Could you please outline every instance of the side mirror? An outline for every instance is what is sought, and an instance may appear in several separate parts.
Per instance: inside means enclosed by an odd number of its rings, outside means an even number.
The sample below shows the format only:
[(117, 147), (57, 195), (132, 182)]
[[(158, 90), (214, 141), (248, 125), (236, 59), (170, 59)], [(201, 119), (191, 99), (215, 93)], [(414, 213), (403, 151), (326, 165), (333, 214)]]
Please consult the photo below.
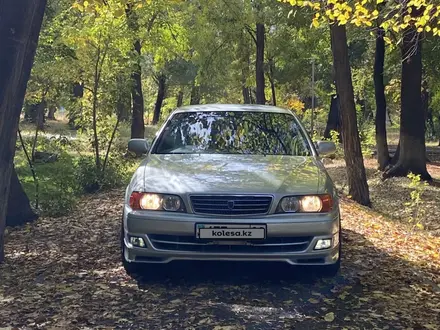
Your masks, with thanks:
[(319, 155), (322, 156), (328, 156), (336, 153), (336, 146), (334, 142), (324, 141), (317, 141), (316, 144), (317, 150)]
[(128, 150), (137, 154), (143, 154), (147, 153), (149, 149), (148, 142), (144, 139), (131, 139), (128, 144)]

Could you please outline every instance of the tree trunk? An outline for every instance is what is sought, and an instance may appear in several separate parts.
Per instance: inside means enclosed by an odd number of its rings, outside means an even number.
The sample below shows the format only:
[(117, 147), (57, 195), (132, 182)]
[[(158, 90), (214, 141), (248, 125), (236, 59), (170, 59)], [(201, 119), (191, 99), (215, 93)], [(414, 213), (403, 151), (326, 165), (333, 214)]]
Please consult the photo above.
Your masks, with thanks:
[(132, 113), (131, 138), (144, 138), (145, 133), (144, 112), (144, 103), (142, 87), (142, 76), (140, 63), (141, 49), (141, 45), (139, 40), (137, 40), (134, 45), (134, 48), (136, 52), (138, 57), (132, 76)]
[(38, 105), (37, 109), (37, 113), (36, 122), (37, 129), (42, 131), (44, 130), (45, 118), (45, 111), (47, 106), (47, 102), (43, 99)]
[(426, 162), (425, 129), (425, 116), (423, 111), (421, 95), (422, 70), (421, 37), (414, 28), (407, 28), (404, 32), (401, 52), (402, 56), (401, 106), (400, 141), (399, 139), (400, 148), (399, 157), (396, 165), (387, 171), (384, 176), (386, 178), (392, 176), (405, 176), (409, 173), (419, 174), (423, 180), (433, 180), (427, 171)]
[(378, 156), (379, 169), (383, 171), (389, 165), (390, 159), (387, 141), (386, 120), (387, 111), (386, 106), (386, 102), (384, 80), (383, 76), (384, 72), (385, 47), (384, 34), (384, 30), (380, 27), (377, 32), (375, 55), (374, 72), (374, 83), (375, 91), (376, 113), (375, 121), (377, 158)]
[(35, 160), (35, 153), (38, 141), (38, 134), (40, 130), (44, 130), (44, 112), (47, 104), (45, 100), (43, 100), (38, 104), (37, 108), (36, 125), (34, 138), (32, 147), (31, 156), (32, 162), (36, 161)]
[(256, 104), (266, 104), (265, 93), (265, 87), (264, 66), (264, 62), (265, 40), (265, 25), (261, 23), (257, 23), (256, 28), (257, 29), (256, 36)]
[(435, 128), (433, 116), (433, 110), (430, 106), (428, 109), (427, 116), (427, 126), (429, 129), (429, 133), (431, 137), (434, 137), (435, 135)]
[(196, 105), (200, 104), (200, 86), (194, 85), (193, 86), (191, 92), (191, 93), (190, 105)]
[(83, 98), (84, 94), (84, 84), (85, 83), (81, 82), (82, 83), (76, 82), (73, 87), (72, 94), (73, 98), (72, 99), (78, 107), (77, 109), (76, 107), (69, 109), (68, 115), (69, 121), (68, 123), (71, 128), (76, 130), (80, 128), (81, 126), (77, 123), (77, 119), (82, 116), (82, 103), (81, 99)]
[[(238, 49), (240, 54), (239, 55), (241, 59), (241, 84), (243, 100), (243, 104), (252, 104), (251, 97), (251, 92), (247, 82), (251, 74), (250, 66), (251, 62), (250, 61), (251, 51), (252, 47), (249, 44), (249, 40), (245, 31), (243, 31), (240, 42), (240, 46)], [(253, 34), (250, 35), (254, 38)]]
[(399, 142), (396, 148), (396, 150), (393, 156), (392, 158), (391, 156), (389, 167), (388, 165), (387, 170), (390, 168), (390, 165), (393, 165), (397, 164), (399, 158), (400, 152), (400, 142)]
[(272, 57), (269, 60), (269, 75), (268, 75), (270, 83), (272, 95), (272, 105), (275, 106), (277, 105), (276, 98), (276, 94), (274, 76), (274, 69), (275, 65)]
[(116, 108), (117, 113), (116, 114), (118, 118), (121, 122), (128, 122), (130, 119), (131, 111), (131, 96), (130, 89), (129, 89), (125, 86), (126, 84), (126, 80), (122, 78), (122, 76), (117, 77), (118, 93)]
[(47, 119), (50, 120), (56, 120), (55, 116), (56, 110), (57, 112), (57, 107), (54, 105), (50, 105), (49, 108)]
[(349, 188), (349, 193), (355, 201), (363, 205), (370, 205), (369, 193), (365, 169), (362, 154), (357, 123), (351, 72), (349, 61), (346, 31), (345, 25), (331, 24), (331, 47), (332, 49), (337, 93), (339, 97), (340, 113), (340, 117), (342, 132), (342, 136)]
[(247, 77), (245, 69), (242, 69), (241, 82), (242, 91), (243, 101), (244, 104), (251, 104), (250, 90), (248, 89), (246, 81), (247, 81), (246, 77)]
[(245, 104), (249, 104), (253, 103), (251, 101), (250, 91), (248, 87), (242, 87), (243, 103)]
[(76, 98), (82, 98), (84, 95), (84, 83), (82, 82), (80, 83), (75, 83), (73, 87), (73, 96)]
[(101, 162), (99, 150), (99, 142), (97, 126), (97, 112), (98, 102), (99, 78), (100, 74), (99, 72), (100, 68), (101, 56), (101, 49), (99, 45), (98, 47), (96, 57), (95, 61), (96, 61), (95, 65), (94, 76), (93, 98), (92, 107), (92, 117), (93, 139), (93, 144), (95, 156), (96, 171), (99, 172), (101, 169)]
[(129, 92), (128, 94), (124, 94), (119, 96), (116, 107), (117, 109), (117, 113), (121, 122), (129, 122), (131, 113), (130, 114), (131, 100), (131, 95)]
[(340, 111), (339, 108), (339, 100), (338, 95), (334, 94), (331, 96), (331, 100), (330, 109), (327, 121), (326, 128), (324, 132), (324, 138), (329, 139), (331, 139), (331, 131), (335, 131), (339, 133), (341, 132), (340, 122), (339, 115)]
[[(133, 42), (133, 50), (135, 54), (135, 64), (131, 75), (132, 83), (131, 93), (132, 95), (132, 115), (131, 138), (144, 138), (145, 133), (144, 110), (144, 103), (142, 87), (142, 72), (140, 62), (142, 53), (141, 49), (142, 49), (141, 41), (138, 39)], [(134, 35), (138, 34), (140, 29), (139, 24), (139, 19), (134, 7), (134, 3), (128, 3), (126, 6), (126, 10), (127, 24), (129, 28)]]
[(0, 264), (4, 259), (4, 231), (6, 223), (6, 212), (9, 196), (11, 175), (13, 170), (13, 161), (15, 153), (15, 145), (19, 120), (27, 85), (32, 67), (46, 4), (46, 0), (22, 0), (18, 6), (16, 0), (2, 0), (0, 4), (0, 42), (2, 49), (0, 55), (0, 156)]
[(184, 94), (182, 89), (180, 89), (178, 93), (177, 100), (177, 102), (176, 107), (178, 108), (182, 106), (183, 104), (183, 100)]
[(157, 98), (156, 100), (152, 123), (153, 125), (157, 125), (160, 119), (161, 110), (163, 102), (165, 97), (166, 85), (166, 76), (162, 74), (161, 74), (157, 77), (158, 91)]
[(30, 205), (30, 202), (28, 197), (24, 191), (22, 186), (19, 180), (16, 172), (14, 167), (12, 171), (10, 183), (10, 187), (8, 199), (6, 219), (6, 226), (20, 226), (25, 224), (31, 222), (35, 221), (38, 217), (32, 209)]

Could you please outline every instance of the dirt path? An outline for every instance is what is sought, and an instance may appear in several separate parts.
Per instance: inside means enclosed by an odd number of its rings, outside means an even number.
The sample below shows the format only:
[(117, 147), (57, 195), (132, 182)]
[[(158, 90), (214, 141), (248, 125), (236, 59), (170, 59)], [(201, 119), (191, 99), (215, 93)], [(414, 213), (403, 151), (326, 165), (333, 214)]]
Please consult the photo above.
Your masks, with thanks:
[(423, 232), (409, 233), (407, 227), (385, 219), (348, 201), (342, 202), (344, 250), (342, 274), (335, 279), (325, 280), (311, 277), (299, 269), (293, 273), (291, 269), (280, 265), (224, 264), (200, 263), (178, 264), (160, 269), (153, 279), (136, 281), (126, 276), (120, 264), (118, 240), (122, 196), (122, 192), (117, 191), (86, 198), (73, 216), (55, 219), (42, 219), (30, 228), (11, 231), (7, 236), (7, 262), (0, 266), (0, 327), (15, 327), (21, 329), (213, 329), (374, 329), (440, 329), (440, 240)]

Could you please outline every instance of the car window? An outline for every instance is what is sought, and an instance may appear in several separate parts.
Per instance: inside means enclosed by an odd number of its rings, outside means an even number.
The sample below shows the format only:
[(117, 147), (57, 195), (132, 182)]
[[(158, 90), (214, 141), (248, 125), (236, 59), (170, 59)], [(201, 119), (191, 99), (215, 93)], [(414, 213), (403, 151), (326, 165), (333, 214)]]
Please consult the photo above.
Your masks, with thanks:
[(311, 150), (294, 116), (282, 113), (252, 112), (232, 112), (197, 112), (177, 113), (170, 119), (159, 137), (153, 153), (165, 154), (172, 153), (207, 153), (240, 154), (283, 155), (300, 156), (311, 156)]

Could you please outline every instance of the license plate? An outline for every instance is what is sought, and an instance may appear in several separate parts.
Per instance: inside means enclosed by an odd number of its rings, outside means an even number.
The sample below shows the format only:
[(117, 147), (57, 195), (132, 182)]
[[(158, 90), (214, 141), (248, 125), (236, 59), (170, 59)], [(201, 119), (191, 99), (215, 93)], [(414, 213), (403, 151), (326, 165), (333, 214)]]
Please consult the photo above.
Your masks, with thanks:
[(243, 240), (262, 239), (266, 238), (266, 225), (246, 225), (248, 224), (241, 225), (219, 224), (196, 224), (196, 237), (200, 239), (221, 240)]

